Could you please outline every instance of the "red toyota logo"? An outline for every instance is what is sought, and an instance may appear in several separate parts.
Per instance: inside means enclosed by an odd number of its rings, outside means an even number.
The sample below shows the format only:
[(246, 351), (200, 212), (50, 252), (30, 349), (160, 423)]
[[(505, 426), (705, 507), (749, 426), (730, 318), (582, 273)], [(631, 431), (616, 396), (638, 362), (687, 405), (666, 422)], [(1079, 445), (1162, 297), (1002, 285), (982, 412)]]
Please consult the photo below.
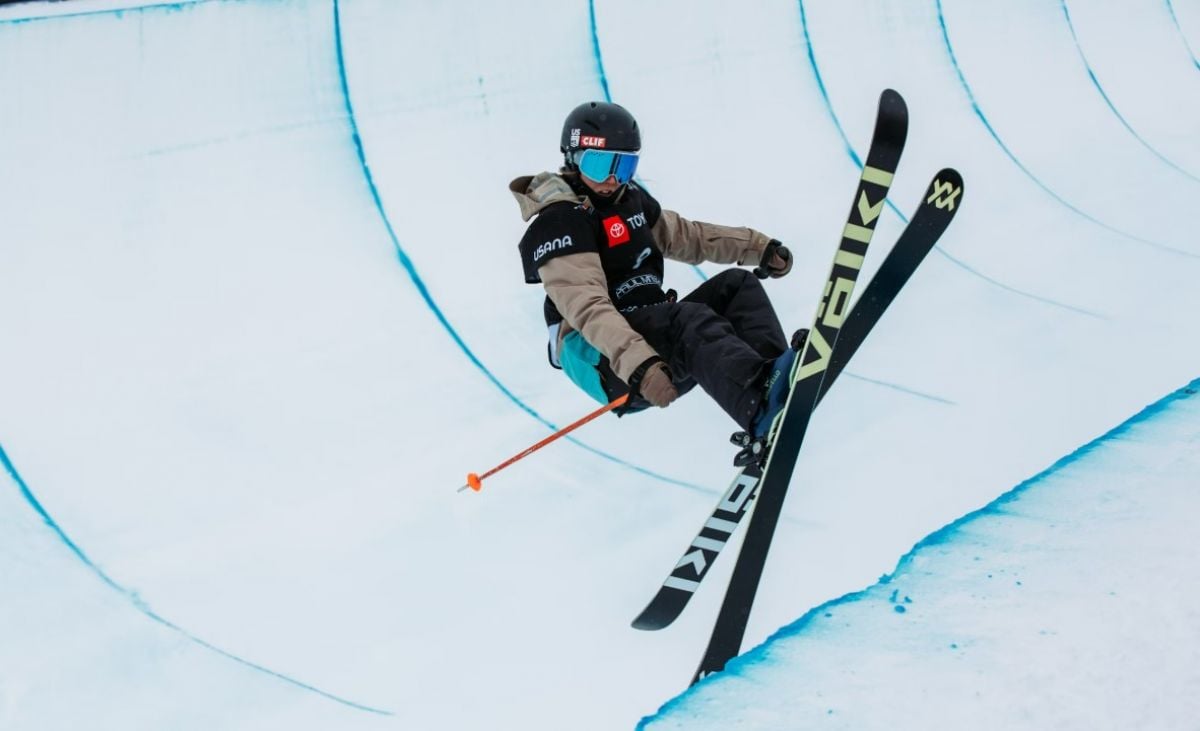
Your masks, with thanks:
[(613, 247), (630, 241), (630, 233), (624, 221), (618, 215), (614, 215), (602, 220), (608, 240), (609, 247)]

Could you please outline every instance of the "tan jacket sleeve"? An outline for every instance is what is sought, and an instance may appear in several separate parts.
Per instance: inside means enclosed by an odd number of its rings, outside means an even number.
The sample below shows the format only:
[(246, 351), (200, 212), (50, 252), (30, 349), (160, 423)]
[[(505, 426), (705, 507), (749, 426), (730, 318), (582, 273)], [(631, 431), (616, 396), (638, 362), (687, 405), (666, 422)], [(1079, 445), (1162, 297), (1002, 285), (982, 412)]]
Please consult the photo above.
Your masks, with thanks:
[(589, 251), (552, 258), (537, 270), (548, 296), (569, 325), (580, 332), (586, 340), (608, 358), (613, 371), (627, 383), (637, 367), (657, 354), (629, 324), (612, 303), (608, 293), (607, 281), (598, 254)]
[(689, 221), (673, 211), (663, 209), (659, 218), (651, 230), (655, 240), (666, 258), (693, 264), (707, 262), (755, 266), (759, 264), (762, 253), (770, 240), (769, 236), (749, 228), (741, 227), (730, 227), (695, 221)]

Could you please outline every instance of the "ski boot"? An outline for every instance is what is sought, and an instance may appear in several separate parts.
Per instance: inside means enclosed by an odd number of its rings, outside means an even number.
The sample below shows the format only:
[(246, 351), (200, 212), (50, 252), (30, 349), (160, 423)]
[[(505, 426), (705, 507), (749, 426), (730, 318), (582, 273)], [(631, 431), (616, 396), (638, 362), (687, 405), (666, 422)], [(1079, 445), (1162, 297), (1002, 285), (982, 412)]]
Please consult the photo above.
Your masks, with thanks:
[(808, 329), (800, 329), (793, 334), (790, 348), (773, 361), (763, 386), (764, 392), (759, 410), (748, 431), (735, 432), (731, 437), (731, 443), (742, 448), (734, 459), (735, 466), (743, 467), (756, 462), (766, 462), (768, 438), (774, 428), (774, 423), (780, 416), (787, 402), (791, 388), (791, 374), (795, 360), (804, 347), (808, 333)]

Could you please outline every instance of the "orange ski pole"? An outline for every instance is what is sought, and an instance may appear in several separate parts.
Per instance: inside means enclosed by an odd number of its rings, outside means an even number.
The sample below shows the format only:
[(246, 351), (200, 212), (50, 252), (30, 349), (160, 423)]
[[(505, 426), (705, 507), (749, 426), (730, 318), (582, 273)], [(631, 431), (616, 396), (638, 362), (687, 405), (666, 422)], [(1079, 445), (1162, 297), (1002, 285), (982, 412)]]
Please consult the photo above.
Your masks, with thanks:
[(458, 493), (469, 488), (477, 492), (481, 490), (482, 480), (496, 473), (592, 420), (608, 412), (625, 404), (628, 399), (628, 394), (618, 398), (571, 424), (563, 428), (481, 475), (474, 473), (469, 473), (467, 477), (467, 483), (458, 489)]

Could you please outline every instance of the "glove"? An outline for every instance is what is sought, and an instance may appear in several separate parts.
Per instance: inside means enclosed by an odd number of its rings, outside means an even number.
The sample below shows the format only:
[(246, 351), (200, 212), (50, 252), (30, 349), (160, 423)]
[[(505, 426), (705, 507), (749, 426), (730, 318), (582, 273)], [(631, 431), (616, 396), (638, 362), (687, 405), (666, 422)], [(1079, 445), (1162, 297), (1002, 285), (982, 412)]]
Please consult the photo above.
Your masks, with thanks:
[(788, 274), (792, 268), (793, 260), (792, 254), (786, 246), (780, 245), (767, 265), (770, 278), (779, 278)]
[(775, 278), (783, 277), (790, 272), (793, 262), (793, 258), (789, 249), (777, 240), (772, 239), (764, 250), (761, 264), (753, 271), (761, 280), (768, 277)]
[(639, 394), (654, 406), (665, 408), (678, 397), (678, 393), (672, 382), (672, 378), (666, 363), (661, 360), (652, 360), (638, 379), (636, 372), (631, 384), (631, 389)]

